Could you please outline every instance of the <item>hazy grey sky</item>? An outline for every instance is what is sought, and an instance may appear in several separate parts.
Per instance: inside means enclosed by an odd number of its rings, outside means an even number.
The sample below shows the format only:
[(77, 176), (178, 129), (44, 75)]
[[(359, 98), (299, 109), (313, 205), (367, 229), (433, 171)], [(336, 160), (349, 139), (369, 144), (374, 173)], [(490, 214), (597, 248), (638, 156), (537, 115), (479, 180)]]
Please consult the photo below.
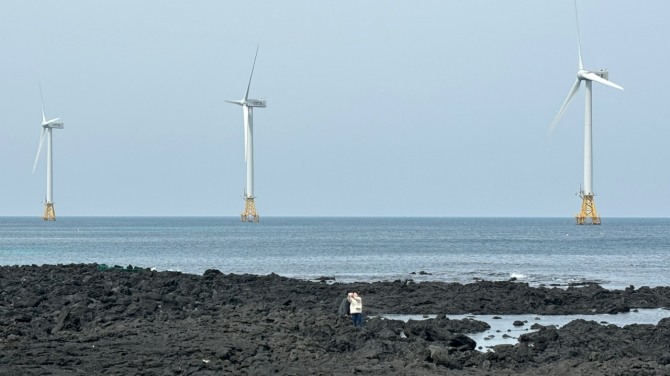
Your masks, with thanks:
[[(250, 96), (268, 99), (268, 107), (254, 111), (256, 205), (261, 216), (574, 216), (581, 203), (575, 195), (582, 181), (584, 92), (582, 88), (553, 134), (546, 132), (574, 81), (577, 69), (577, 45), (573, 0), (376, 1), (103, 1), (41, 1), (7, 0), (0, 2), (0, 109), (1, 216), (40, 216), (46, 189), (44, 154), (34, 175), (31, 171), (41, 131), (39, 81), (43, 89), (47, 117), (62, 117), (66, 129), (54, 131), (54, 199), (57, 216), (120, 215), (190, 215), (237, 216), (242, 209), (245, 173), (241, 108), (223, 101), (243, 97), (257, 44), (261, 44)], [(609, 68), (610, 80), (626, 88), (623, 92), (594, 83), (594, 186), (597, 208), (604, 218), (622, 216), (669, 216), (670, 49), (664, 39), (670, 34), (670, 1), (583, 0), (579, 2), (583, 57), (587, 69)]]

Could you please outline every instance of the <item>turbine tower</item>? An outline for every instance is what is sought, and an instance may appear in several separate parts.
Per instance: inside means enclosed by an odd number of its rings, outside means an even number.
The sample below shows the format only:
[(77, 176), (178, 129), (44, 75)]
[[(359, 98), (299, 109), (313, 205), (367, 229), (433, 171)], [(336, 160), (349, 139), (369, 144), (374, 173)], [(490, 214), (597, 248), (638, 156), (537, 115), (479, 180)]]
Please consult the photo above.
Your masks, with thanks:
[(593, 183), (593, 162), (592, 139), (592, 84), (594, 81), (623, 91), (622, 87), (608, 80), (609, 76), (607, 70), (601, 70), (598, 72), (591, 71), (584, 68), (582, 58), (579, 25), (577, 11), (577, 2), (575, 1), (575, 12), (577, 23), (578, 49), (579, 65), (577, 73), (577, 78), (564, 102), (550, 127), (550, 133), (558, 123), (568, 106), (571, 100), (579, 89), (583, 81), (585, 85), (585, 116), (584, 139), (584, 179), (582, 188), (579, 193), (582, 203), (580, 213), (576, 215), (576, 222), (580, 225), (587, 224), (586, 220), (590, 218), (590, 224), (597, 225), (601, 224), (601, 220), (597, 213), (594, 200)]
[(262, 99), (250, 99), (249, 96), (250, 87), (255, 66), (256, 59), (258, 52), (258, 45), (256, 52), (247, 89), (242, 100), (226, 100), (226, 102), (236, 104), (242, 106), (243, 113), (245, 150), (246, 176), (246, 187), (244, 192), (245, 208), (241, 215), (241, 222), (259, 222), (259, 216), (256, 211), (254, 191), (253, 148), (253, 107), (266, 108), (266, 100)]
[(42, 147), (46, 135), (47, 141), (47, 191), (43, 217), (43, 221), (55, 221), (55, 213), (53, 199), (53, 160), (52, 155), (53, 151), (52, 144), (52, 129), (64, 129), (64, 123), (59, 121), (60, 118), (46, 120), (44, 109), (41, 85), (40, 86), (40, 92), (42, 112), (42, 130), (39, 144), (33, 168), (33, 174), (38, 163)]

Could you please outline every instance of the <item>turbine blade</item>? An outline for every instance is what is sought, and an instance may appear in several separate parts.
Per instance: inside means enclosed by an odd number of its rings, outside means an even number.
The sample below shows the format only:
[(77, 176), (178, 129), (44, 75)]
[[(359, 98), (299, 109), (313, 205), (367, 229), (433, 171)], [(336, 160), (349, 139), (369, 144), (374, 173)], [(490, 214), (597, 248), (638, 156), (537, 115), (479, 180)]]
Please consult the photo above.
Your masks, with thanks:
[(571, 100), (574, 96), (578, 90), (580, 85), (580, 81), (578, 78), (573, 85), (567, 97), (564, 102), (555, 118), (550, 126), (548, 133), (552, 132), (560, 120), (568, 106)]
[(39, 84), (40, 93), (41, 103), (42, 115), (42, 119), (43, 125), (46, 121), (44, 108), (43, 101), (43, 97), (41, 85), (41, 81)]
[(581, 70), (585, 69), (584, 68), (582, 57), (581, 47), (579, 22), (578, 17), (577, 0), (575, 0), (575, 13), (577, 29), (578, 43), (579, 68)]
[(242, 101), (226, 100), (225, 101), (225, 102), (234, 104), (241, 105), (243, 104)]
[(249, 93), (250, 89), (250, 85), (252, 80), (254, 69), (259, 47), (259, 45), (257, 45), (257, 48), (253, 64), (247, 89), (244, 97), (244, 101), (246, 101), (248, 98)]
[(41, 151), (45, 137), (46, 133), (46, 128), (43, 128), (41, 133), (40, 140), (36, 156), (33, 168), (32, 173), (34, 173), (36, 166), (38, 162)]
[(620, 90), (624, 90), (622, 87), (616, 84), (601, 77), (595, 73), (593, 72), (589, 72), (585, 74), (584, 73), (583, 77), (592, 81), (595, 81), (603, 84)]

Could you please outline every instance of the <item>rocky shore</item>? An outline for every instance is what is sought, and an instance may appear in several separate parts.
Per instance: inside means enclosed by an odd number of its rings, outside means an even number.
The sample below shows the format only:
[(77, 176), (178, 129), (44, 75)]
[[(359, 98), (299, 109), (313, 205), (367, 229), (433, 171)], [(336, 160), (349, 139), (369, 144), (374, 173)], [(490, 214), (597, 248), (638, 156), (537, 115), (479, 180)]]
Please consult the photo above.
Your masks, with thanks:
[[(670, 287), (630, 287), (624, 290), (607, 290), (592, 284), (565, 288), (531, 287), (521, 282), (476, 282), (468, 284), (405, 281), (345, 284), (297, 280), (273, 275), (262, 276), (226, 274), (210, 269), (201, 276), (174, 272), (158, 272), (133, 267), (111, 268), (93, 264), (46, 266), (0, 266), (0, 375), (219, 375), (224, 374), (285, 375), (670, 375), (670, 319), (663, 319), (656, 325), (629, 325), (622, 328), (578, 319), (560, 328), (539, 326), (539, 331), (521, 335), (518, 345), (499, 345), (489, 352), (477, 351), (478, 345), (466, 334), (485, 331), (489, 324), (473, 320), (448, 320), (443, 314), (566, 314), (623, 313), (636, 308), (670, 308)], [(360, 330), (337, 316), (337, 307), (348, 290), (358, 290), (364, 299), (365, 327)], [(438, 314), (436, 319), (404, 322), (379, 318), (384, 314)]]

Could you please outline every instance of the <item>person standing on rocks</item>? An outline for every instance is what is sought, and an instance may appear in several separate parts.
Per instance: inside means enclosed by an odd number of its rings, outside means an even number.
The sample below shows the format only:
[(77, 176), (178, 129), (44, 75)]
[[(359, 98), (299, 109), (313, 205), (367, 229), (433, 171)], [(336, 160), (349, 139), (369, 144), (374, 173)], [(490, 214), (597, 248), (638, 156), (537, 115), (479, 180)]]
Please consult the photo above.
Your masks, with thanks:
[(342, 300), (338, 310), (338, 314), (340, 318), (347, 318), (350, 314), (350, 304), (347, 296), (351, 294), (349, 292)]
[(363, 326), (363, 322), (362, 309), (363, 308), (362, 299), (357, 292), (349, 293), (347, 298), (350, 304), (350, 312), (352, 319), (354, 325), (359, 328)]

